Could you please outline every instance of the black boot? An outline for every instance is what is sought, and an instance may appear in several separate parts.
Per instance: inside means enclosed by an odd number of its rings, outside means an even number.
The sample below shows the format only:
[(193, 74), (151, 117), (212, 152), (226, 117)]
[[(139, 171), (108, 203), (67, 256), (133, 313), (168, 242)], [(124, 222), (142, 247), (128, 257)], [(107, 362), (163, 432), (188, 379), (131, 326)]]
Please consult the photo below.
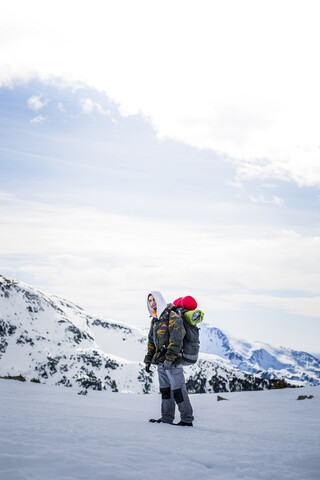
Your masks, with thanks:
[(153, 419), (153, 418), (149, 420), (149, 422), (154, 423), (162, 423), (162, 420), (160, 419)]
[(179, 426), (188, 426), (192, 427), (193, 425), (193, 423), (191, 422), (185, 422), (181, 421), (178, 423), (174, 425)]

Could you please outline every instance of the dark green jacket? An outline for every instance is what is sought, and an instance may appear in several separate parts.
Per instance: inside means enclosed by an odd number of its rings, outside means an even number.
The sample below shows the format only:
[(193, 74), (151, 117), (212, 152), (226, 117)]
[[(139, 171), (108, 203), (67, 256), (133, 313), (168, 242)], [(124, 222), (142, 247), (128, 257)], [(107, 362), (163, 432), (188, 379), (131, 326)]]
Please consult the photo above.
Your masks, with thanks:
[(166, 359), (177, 364), (182, 363), (181, 355), (179, 355), (182, 349), (183, 341), (186, 332), (184, 326), (183, 321), (179, 313), (169, 305), (163, 312), (159, 318), (153, 317), (150, 328), (148, 339), (148, 352), (144, 359), (145, 363), (162, 363)]

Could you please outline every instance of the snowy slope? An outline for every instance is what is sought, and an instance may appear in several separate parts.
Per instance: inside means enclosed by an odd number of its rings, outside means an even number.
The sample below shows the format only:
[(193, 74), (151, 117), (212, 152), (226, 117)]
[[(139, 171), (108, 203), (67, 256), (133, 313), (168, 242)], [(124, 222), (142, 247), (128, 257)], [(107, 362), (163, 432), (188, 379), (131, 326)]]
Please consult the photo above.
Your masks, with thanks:
[[(320, 387), (253, 392), (228, 393), (223, 395), (228, 401), (217, 402), (216, 395), (191, 395), (195, 417), (194, 428), (149, 423), (148, 419), (159, 414), (160, 397), (156, 394), (144, 395), (90, 391), (87, 396), (79, 396), (75, 389), (60, 389), (52, 386), (23, 383), (0, 379), (0, 410), (1, 422), (0, 453), (1, 477), (5, 480), (83, 480), (92, 479), (161, 480), (171, 478), (190, 480), (197, 478), (204, 480), (318, 480), (320, 468)], [(298, 401), (297, 396), (311, 394), (315, 398)]]
[(227, 360), (230, 364), (242, 371), (260, 375), (264, 378), (285, 378), (292, 383), (297, 383), (312, 384), (316, 385), (320, 384), (320, 360), (309, 353), (297, 351), (283, 347), (276, 348), (268, 344), (259, 342), (249, 343), (231, 337), (224, 334), (220, 329), (203, 324), (201, 331), (201, 350), (209, 354), (215, 354)]
[[(151, 374), (146, 373), (142, 362), (146, 349), (146, 331), (104, 318), (92, 316), (79, 307), (63, 299), (45, 294), (27, 285), (0, 276), (0, 376), (13, 376), (21, 374), (28, 380), (35, 379), (51, 384), (98, 389), (105, 389), (117, 392), (154, 392), (158, 390), (155, 368)], [(239, 369), (239, 364), (230, 362), (230, 356), (225, 355), (221, 345), (217, 351), (202, 355), (196, 365), (186, 368), (186, 378), (189, 391), (196, 393), (270, 388), (275, 382), (263, 377), (269, 375), (265, 370)], [(209, 331), (203, 344), (206, 348)]]
[(26, 379), (36, 378), (47, 383), (96, 388), (105, 387), (114, 391), (141, 391), (148, 386), (149, 380), (145, 377), (142, 364), (132, 360), (144, 356), (146, 339), (145, 332), (136, 328), (92, 316), (76, 305), (54, 296), (47, 295), (20, 282), (16, 282), (0, 277), (0, 352), (1, 356), (0, 375), (2, 376), (22, 374)]

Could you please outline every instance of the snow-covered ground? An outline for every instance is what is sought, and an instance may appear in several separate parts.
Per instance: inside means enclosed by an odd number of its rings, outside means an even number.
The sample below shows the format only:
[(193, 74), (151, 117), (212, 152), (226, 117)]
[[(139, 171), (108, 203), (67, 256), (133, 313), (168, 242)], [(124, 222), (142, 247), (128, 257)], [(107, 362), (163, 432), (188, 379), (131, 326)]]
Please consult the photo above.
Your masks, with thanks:
[[(320, 387), (250, 392), (226, 393), (222, 395), (230, 401), (217, 401), (217, 394), (190, 395), (196, 417), (193, 428), (148, 423), (148, 418), (159, 416), (160, 395), (127, 394), (91, 391), (85, 396), (77, 394), (77, 390), (43, 384), (24, 383), (0, 379), (0, 409), (1, 425), (0, 448), (0, 480), (20, 480), (127, 479), (166, 480), (172, 478), (187, 480), (204, 479), (231, 480), (235, 479), (296, 480), (320, 479)], [(313, 399), (297, 400), (298, 395), (314, 395)]]

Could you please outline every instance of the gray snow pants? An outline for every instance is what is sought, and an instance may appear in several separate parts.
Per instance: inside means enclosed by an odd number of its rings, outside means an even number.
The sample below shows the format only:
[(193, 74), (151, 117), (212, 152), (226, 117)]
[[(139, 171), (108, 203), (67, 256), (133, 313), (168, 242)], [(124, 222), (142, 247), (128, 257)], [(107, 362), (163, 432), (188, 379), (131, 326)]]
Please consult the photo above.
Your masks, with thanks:
[(177, 403), (181, 418), (181, 421), (190, 423), (194, 420), (192, 407), (190, 402), (185, 383), (185, 379), (182, 365), (173, 366), (168, 370), (164, 370), (163, 365), (159, 363), (158, 368), (160, 391), (162, 395), (161, 410), (161, 420), (165, 423), (173, 423), (175, 412), (175, 403)]

